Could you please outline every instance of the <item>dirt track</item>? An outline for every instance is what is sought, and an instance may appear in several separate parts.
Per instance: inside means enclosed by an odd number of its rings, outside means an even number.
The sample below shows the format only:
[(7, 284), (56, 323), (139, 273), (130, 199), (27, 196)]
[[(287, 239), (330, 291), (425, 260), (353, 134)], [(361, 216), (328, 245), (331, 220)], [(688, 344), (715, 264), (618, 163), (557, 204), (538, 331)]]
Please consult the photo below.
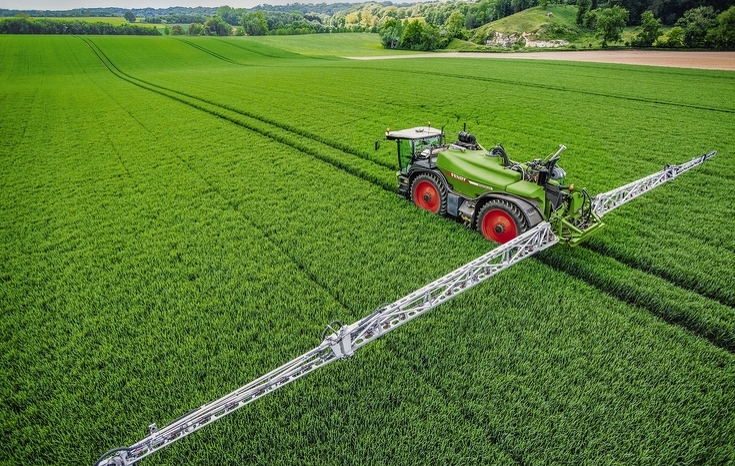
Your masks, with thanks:
[(735, 52), (643, 51), (559, 51), (519, 53), (431, 53), (385, 56), (359, 57), (346, 57), (358, 60), (397, 59), (406, 58), (451, 58), (455, 57), (470, 58), (503, 59), (529, 59), (595, 62), (625, 64), (687, 68), (735, 71)]

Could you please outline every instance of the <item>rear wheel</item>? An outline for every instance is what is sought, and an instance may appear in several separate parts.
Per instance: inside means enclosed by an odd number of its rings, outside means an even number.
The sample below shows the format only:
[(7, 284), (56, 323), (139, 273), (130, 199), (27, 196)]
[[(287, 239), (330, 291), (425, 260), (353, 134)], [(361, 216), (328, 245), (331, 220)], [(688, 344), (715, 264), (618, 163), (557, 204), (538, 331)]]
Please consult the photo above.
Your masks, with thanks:
[(447, 192), (445, 186), (436, 175), (425, 173), (417, 176), (413, 181), (411, 190), (413, 202), (420, 208), (442, 215), (446, 213), (447, 201)]
[(520, 209), (514, 204), (505, 200), (499, 199), (494, 199), (487, 202), (482, 208), (477, 218), (477, 229), (485, 238), (498, 243), (503, 244), (523, 233), (528, 229), (528, 224)]

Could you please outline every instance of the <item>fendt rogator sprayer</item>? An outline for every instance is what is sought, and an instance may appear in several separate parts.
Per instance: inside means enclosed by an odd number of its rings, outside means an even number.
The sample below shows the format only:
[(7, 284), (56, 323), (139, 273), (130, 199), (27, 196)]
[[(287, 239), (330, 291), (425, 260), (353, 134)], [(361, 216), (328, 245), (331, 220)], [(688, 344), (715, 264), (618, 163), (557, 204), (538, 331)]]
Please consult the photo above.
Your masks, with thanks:
[(484, 255), (394, 302), (380, 307), (364, 318), (347, 326), (335, 321), (326, 326), (317, 347), (217, 400), (193, 410), (161, 428), (151, 423), (147, 436), (133, 445), (109, 450), (96, 462), (95, 466), (124, 466), (131, 465), (217, 420), (299, 378), (334, 361), (347, 358), (361, 347), (538, 252), (562, 241), (574, 246), (604, 226), (601, 219), (605, 214), (654, 188), (703, 163), (717, 153), (713, 150), (681, 165), (667, 165), (663, 170), (608, 192), (590, 197), (584, 189), (578, 190), (566, 184), (565, 173), (557, 164), (564, 145), (552, 156), (523, 163), (511, 161), (500, 144), (488, 152), (478, 144), (475, 137), (465, 131), (459, 133), (457, 142), (445, 144), (443, 131), (425, 126), (386, 133), (386, 139), (398, 141), (398, 193), (411, 199), (421, 208), (440, 214), (454, 217), (477, 229), (486, 237), (502, 244)]
[(393, 132), (386, 130), (386, 139), (397, 141), (398, 168), (398, 193), (412, 200), (420, 208), (457, 219), (476, 229), (488, 239), (503, 244), (546, 220), (552, 224), (554, 233), (573, 246), (585, 240), (604, 226), (590, 196), (585, 189), (575, 190), (573, 185), (566, 185), (566, 173), (557, 163), (566, 147), (562, 144), (557, 152), (545, 158), (522, 163), (511, 160), (501, 144), (488, 151), (478, 143), (474, 135), (466, 132), (466, 125), (454, 143), (445, 143), (443, 130), (422, 126)]

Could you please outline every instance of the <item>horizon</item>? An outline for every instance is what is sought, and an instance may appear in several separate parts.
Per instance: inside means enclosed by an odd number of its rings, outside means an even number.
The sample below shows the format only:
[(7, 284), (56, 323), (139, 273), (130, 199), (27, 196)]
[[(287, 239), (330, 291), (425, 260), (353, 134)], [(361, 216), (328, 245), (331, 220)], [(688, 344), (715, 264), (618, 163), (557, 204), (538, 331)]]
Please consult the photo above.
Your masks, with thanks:
[[(215, 8), (220, 6), (227, 5), (233, 8), (252, 8), (256, 6), (265, 4), (274, 5), (283, 5), (302, 2), (290, 0), (270, 0), (266, 1), (256, 0), (224, 0), (217, 4), (208, 5), (200, 0), (131, 0), (111, 1), (117, 5), (101, 6), (99, 0), (66, 0), (62, 1), (54, 0), (0, 0), (0, 9), (17, 10), (47, 10), (60, 11), (84, 8), (117, 8), (132, 9), (186, 7), (190, 8), (199, 7)], [(359, 3), (365, 0), (341, 0), (339, 1), (307, 1), (303, 4), (313, 4), (324, 3), (328, 4), (339, 3)]]

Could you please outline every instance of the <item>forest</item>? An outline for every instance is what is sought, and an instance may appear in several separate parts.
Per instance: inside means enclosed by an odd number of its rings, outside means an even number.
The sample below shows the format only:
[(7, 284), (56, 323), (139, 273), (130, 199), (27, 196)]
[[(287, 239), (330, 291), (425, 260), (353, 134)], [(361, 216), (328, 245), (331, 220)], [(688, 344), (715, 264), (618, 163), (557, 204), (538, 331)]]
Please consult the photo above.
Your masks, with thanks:
[[(147, 30), (125, 27), (110, 28), (99, 25), (67, 24), (60, 26), (35, 18), (44, 17), (125, 16), (129, 21), (165, 25), (162, 34), (183, 35), (286, 35), (343, 32), (365, 32), (380, 33), (384, 47), (417, 50), (435, 50), (447, 47), (453, 39), (469, 40), (482, 45), (488, 38), (476, 30), (494, 21), (537, 7), (544, 9), (554, 5), (576, 6), (578, 26), (595, 33), (602, 39), (602, 48), (621, 40), (624, 28), (639, 27), (643, 31), (625, 45), (636, 47), (735, 49), (735, 13), (733, 0), (662, 0), (511, 0), (484, 0), (475, 2), (461, 1), (394, 4), (390, 2), (341, 3), (316, 5), (296, 3), (282, 6), (263, 4), (250, 9), (221, 6), (217, 8), (188, 8), (144, 9), (96, 8), (59, 11), (20, 10), (0, 10), (0, 17), (23, 17), (0, 25), (0, 33), (21, 33), (76, 34), (158, 34)], [(672, 27), (664, 38), (662, 27)]]

